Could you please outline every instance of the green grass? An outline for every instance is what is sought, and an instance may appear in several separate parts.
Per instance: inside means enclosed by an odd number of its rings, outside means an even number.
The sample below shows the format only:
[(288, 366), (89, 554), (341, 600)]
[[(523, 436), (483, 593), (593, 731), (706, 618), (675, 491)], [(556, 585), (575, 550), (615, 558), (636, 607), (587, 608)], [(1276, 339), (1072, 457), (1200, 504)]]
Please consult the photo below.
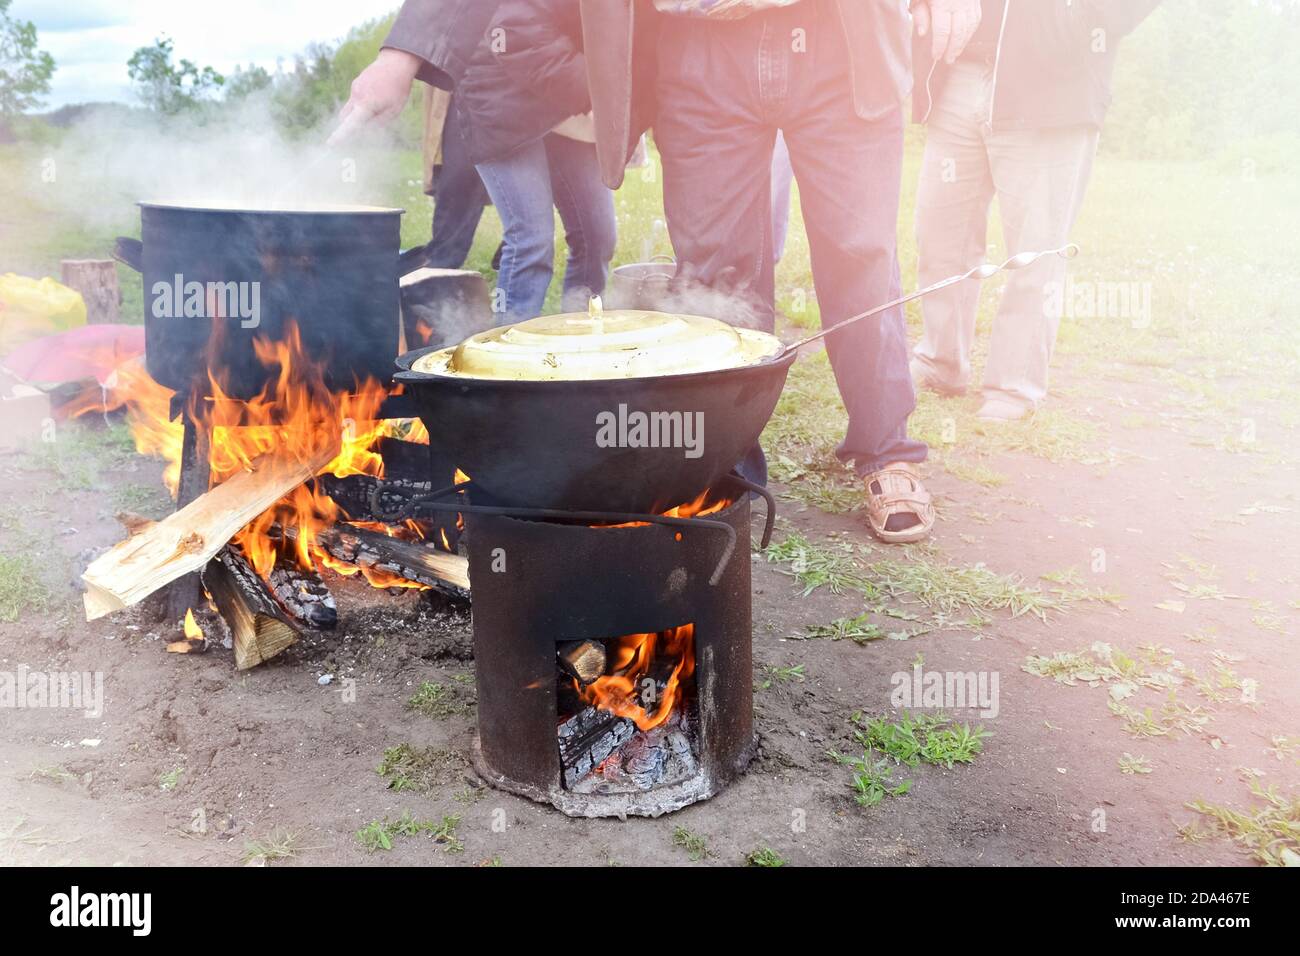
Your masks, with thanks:
[(53, 594), (42, 578), (41, 567), (31, 554), (19, 554), (0, 554), (0, 620), (12, 622), (17, 620), (24, 612), (45, 610), (51, 604)]
[(159, 782), (159, 788), (167, 793), (176, 789), (184, 772), (184, 768), (177, 767), (160, 775)]
[(886, 559), (873, 563), (869, 570), (872, 579), (882, 592), (891, 596), (909, 595), (928, 608), (947, 616), (973, 611), (977, 616), (989, 611), (1009, 610), (1015, 618), (1029, 613), (1045, 621), (1050, 613), (1065, 610), (1070, 604), (1060, 596), (1046, 593), (1014, 575), (1000, 575), (980, 563), (972, 565), (955, 565), (939, 559), (925, 549), (912, 548), (900, 559)]
[(862, 550), (851, 544), (815, 545), (799, 532), (790, 532), (781, 540), (770, 545), (763, 554), (769, 562), (788, 565), (778, 569), (781, 573), (794, 577), (803, 588), (804, 597), (823, 587), (836, 594), (852, 591), (870, 597), (878, 597), (880, 592), (855, 557)]
[(672, 840), (674, 846), (685, 849), (691, 862), (699, 862), (712, 855), (709, 850), (705, 839), (682, 826), (677, 826), (674, 830)]
[(389, 851), (394, 847), (396, 837), (410, 838), (426, 834), (447, 853), (463, 853), (464, 845), (457, 835), (457, 829), (461, 819), (459, 815), (444, 816), (439, 822), (416, 819), (408, 810), (395, 820), (387, 818), (371, 821), (357, 830), (356, 839), (367, 852)]
[(1207, 819), (1214, 833), (1231, 840), (1251, 854), (1254, 859), (1267, 866), (1300, 866), (1300, 796), (1280, 794), (1275, 786), (1263, 787), (1252, 773), (1249, 779), (1250, 790), (1257, 799), (1255, 804), (1244, 809), (1238, 809), (1197, 800), (1186, 805)]
[(428, 717), (439, 719), (468, 713), (472, 705), (458, 688), (431, 681), (423, 681), (417, 690), (407, 701), (407, 708)]
[(777, 868), (788, 865), (786, 860), (775, 851), (766, 846), (755, 850), (748, 854), (745, 859), (745, 865), (750, 867)]
[(850, 769), (852, 789), (855, 801), (864, 808), (876, 807), (888, 797), (900, 797), (910, 792), (914, 781), (894, 779), (894, 768), (901, 765), (912, 768), (925, 764), (952, 769), (955, 765), (972, 763), (983, 750), (983, 741), (993, 735), (981, 727), (958, 724), (942, 714), (928, 715), (905, 714), (897, 721), (866, 717), (860, 712), (852, 715), (853, 739), (862, 751), (861, 756), (847, 756), (833, 750), (828, 753), (833, 761)]
[(388, 788), (397, 792), (411, 791), (418, 792), (427, 792), (435, 786), (451, 781), (464, 764), (463, 758), (455, 752), (431, 747), (421, 748), (405, 743), (386, 749), (376, 772), (387, 780)]
[(885, 638), (887, 633), (870, 621), (870, 612), (865, 612), (855, 617), (838, 619), (826, 625), (809, 625), (803, 636), (808, 639), (850, 640), (861, 646)]

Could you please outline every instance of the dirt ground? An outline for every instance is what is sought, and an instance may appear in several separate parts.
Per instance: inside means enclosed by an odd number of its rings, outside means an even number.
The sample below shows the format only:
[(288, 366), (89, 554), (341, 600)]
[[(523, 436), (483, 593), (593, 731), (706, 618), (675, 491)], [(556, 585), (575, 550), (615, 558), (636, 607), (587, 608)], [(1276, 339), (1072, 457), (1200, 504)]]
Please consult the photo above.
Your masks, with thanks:
[[(0, 710), (0, 860), (53, 864), (239, 864), (254, 842), (293, 832), (293, 855), (273, 865), (688, 864), (691, 855), (673, 837), (683, 827), (708, 846), (700, 865), (736, 865), (764, 846), (792, 864), (1251, 864), (1250, 853), (1208, 829), (1188, 802), (1252, 807), (1246, 771), (1288, 793), (1297, 785), (1299, 563), (1294, 428), (1272, 436), (1274, 458), (1216, 453), (1186, 431), (1133, 421), (1131, 411), (1158, 407), (1152, 384), (1109, 382), (1105, 400), (1087, 400), (1067, 372), (1059, 381), (1062, 405), (1098, 427), (1097, 460), (1059, 463), (1007, 453), (989, 463), (1011, 478), (998, 488), (958, 480), (935, 465), (928, 472), (942, 514), (934, 542), (949, 563), (987, 566), (1045, 589), (1041, 574), (1075, 568), (1088, 587), (1120, 595), (1118, 604), (1089, 600), (1041, 619), (995, 611), (983, 628), (955, 623), (901, 640), (801, 640), (810, 628), (871, 609), (885, 631), (934, 621), (930, 610), (906, 593), (879, 602), (821, 587), (805, 597), (789, 566), (753, 553), (755, 705), (762, 754), (742, 780), (712, 800), (660, 819), (580, 820), (479, 785), (466, 763), (474, 728), (470, 613), (414, 594), (395, 597), (331, 576), (342, 615), (337, 632), (314, 635), (266, 666), (237, 674), (229, 649), (185, 656), (163, 652), (174, 634), (137, 609), (85, 624), (72, 580), (78, 555), (118, 539), (114, 501), (157, 481), (158, 463), (122, 454), (85, 489), (60, 481), (58, 468), (17, 453), (0, 457), (6, 554), (39, 542), (49, 567), (60, 569), (48, 607), (0, 624), (0, 670), (103, 672), (105, 707), (100, 719), (61, 709)], [(828, 758), (829, 749), (853, 753), (850, 714), (891, 715), (891, 674), (910, 671), (921, 655), (924, 670), (996, 673), (1001, 688), (997, 717), (952, 710), (952, 716), (994, 732), (970, 766), (896, 768), (894, 778), (912, 780), (911, 791), (868, 808), (854, 803), (850, 769)], [(1022, 670), (1030, 656), (1086, 650), (1097, 641), (1127, 651), (1163, 648), (1200, 674), (1223, 662), (1237, 678), (1257, 681), (1256, 702), (1199, 700), (1188, 686), (1178, 692), (1211, 716), (1201, 730), (1135, 738), (1109, 709), (1110, 684), (1069, 686)], [(796, 531), (811, 540), (871, 545), (862, 513), (833, 514), (785, 500), (777, 539)], [(368, 852), (356, 837), (363, 825), (405, 812), (422, 821), (457, 815), (462, 852), (427, 835), (394, 838), (392, 850)], [(437, 749), (441, 763), (429, 790), (397, 792), (375, 771), (386, 749), (403, 743)], [(448, 686), (453, 713), (435, 719), (407, 708), (407, 701), (424, 680)], [(1124, 703), (1160, 709), (1165, 694), (1143, 686)], [(1147, 758), (1151, 773), (1120, 772), (1124, 754)], [(877, 545), (859, 559), (865, 564), (902, 553)], [(1190, 839), (1178, 829), (1200, 819)]]

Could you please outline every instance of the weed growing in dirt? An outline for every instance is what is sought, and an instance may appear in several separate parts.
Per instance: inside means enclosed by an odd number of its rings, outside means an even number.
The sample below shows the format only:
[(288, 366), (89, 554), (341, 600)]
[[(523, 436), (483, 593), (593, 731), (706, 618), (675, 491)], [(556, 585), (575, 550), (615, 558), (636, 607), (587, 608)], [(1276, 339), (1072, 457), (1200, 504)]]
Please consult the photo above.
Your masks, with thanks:
[(270, 861), (296, 858), (299, 848), (299, 836), (293, 831), (278, 829), (273, 831), (265, 838), (246, 841), (241, 861), (245, 864), (258, 860)]
[(167, 792), (172, 791), (176, 789), (184, 772), (184, 768), (178, 767), (160, 775), (159, 782), (160, 790)]
[(464, 764), (463, 758), (455, 752), (431, 747), (421, 748), (404, 743), (386, 749), (376, 772), (388, 781), (388, 788), (397, 792), (427, 792), (438, 784), (447, 782)]
[(832, 760), (853, 770), (852, 785), (855, 800), (861, 807), (875, 807), (887, 796), (897, 797), (905, 795), (911, 789), (912, 780), (905, 780), (895, 784), (892, 778), (893, 770), (887, 757), (876, 758), (873, 752), (867, 748), (861, 757), (847, 757), (831, 751)]
[(699, 862), (711, 855), (704, 838), (681, 826), (677, 826), (673, 833), (673, 845), (685, 849), (691, 862)]
[(1214, 831), (1250, 851), (1256, 860), (1268, 866), (1300, 866), (1300, 796), (1281, 796), (1275, 787), (1262, 788), (1255, 774), (1249, 774), (1249, 789), (1261, 802), (1244, 810), (1240, 810), (1199, 801), (1190, 802), (1187, 807), (1210, 819)]
[(470, 710), (471, 704), (455, 688), (432, 681), (423, 681), (413, 695), (407, 701), (407, 708), (425, 716), (437, 719), (466, 714)]
[(981, 727), (971, 728), (967, 725), (957, 725), (945, 715), (904, 715), (900, 721), (890, 722), (883, 718), (867, 718), (860, 711), (850, 717), (855, 741), (863, 750), (862, 757), (847, 757), (833, 750), (828, 754), (835, 762), (850, 768), (853, 773), (851, 784), (856, 802), (863, 807), (877, 806), (886, 796), (897, 797), (910, 792), (912, 780), (893, 781), (893, 767), (899, 765), (915, 768), (923, 763), (950, 768), (959, 763), (971, 763), (982, 752), (984, 740), (993, 735)]
[(1126, 752), (1118, 759), (1118, 765), (1121, 772), (1128, 775), (1141, 775), (1150, 774), (1154, 768), (1145, 756), (1135, 756)]
[(854, 738), (867, 749), (881, 752), (896, 763), (914, 767), (924, 763), (952, 768), (956, 763), (970, 763), (982, 752), (983, 742), (993, 734), (979, 726), (973, 730), (966, 724), (957, 725), (945, 715), (904, 715), (900, 721), (889, 722), (882, 718), (866, 718), (859, 712), (850, 719), (855, 725)]
[(825, 625), (809, 625), (804, 635), (795, 639), (828, 639), (832, 641), (850, 640), (861, 646), (885, 638), (886, 634), (880, 627), (869, 620), (869, 611), (852, 618), (841, 618)]
[(444, 816), (440, 822), (415, 819), (408, 809), (396, 821), (391, 821), (386, 817), (382, 820), (371, 821), (357, 831), (356, 838), (363, 848), (371, 853), (381, 850), (389, 851), (393, 848), (395, 837), (414, 837), (427, 832), (436, 844), (441, 845), (446, 853), (461, 853), (464, 849), (464, 843), (456, 837), (456, 830), (461, 819), (459, 815)]
[(1010, 610), (1013, 617), (1032, 614), (1045, 621), (1049, 612), (1064, 610), (1070, 602), (1027, 585), (1018, 576), (997, 574), (982, 564), (963, 566), (946, 563), (922, 549), (909, 549), (902, 559), (886, 559), (873, 563), (869, 569), (873, 579), (885, 593), (891, 596), (911, 595), (927, 607), (948, 615), (960, 612), (983, 612), (995, 610)]
[(793, 681), (803, 682), (806, 675), (806, 665), (800, 663), (799, 665), (787, 666), (763, 665), (763, 670), (768, 678), (758, 683), (758, 689), (767, 690), (775, 683), (782, 683)]
[(745, 864), (752, 867), (764, 867), (773, 868), (786, 866), (788, 862), (775, 851), (768, 847), (762, 847), (746, 855)]
[(856, 547), (846, 543), (830, 546), (815, 545), (798, 532), (791, 532), (784, 539), (769, 546), (763, 554), (769, 562), (789, 564), (788, 569), (779, 569), (782, 573), (794, 577), (803, 587), (803, 596), (807, 596), (824, 586), (835, 594), (855, 591), (872, 598), (879, 597), (879, 591), (855, 559)]
[(40, 611), (48, 607), (52, 598), (50, 590), (41, 578), (36, 562), (26, 554), (0, 555), (0, 620), (14, 622), (26, 610)]

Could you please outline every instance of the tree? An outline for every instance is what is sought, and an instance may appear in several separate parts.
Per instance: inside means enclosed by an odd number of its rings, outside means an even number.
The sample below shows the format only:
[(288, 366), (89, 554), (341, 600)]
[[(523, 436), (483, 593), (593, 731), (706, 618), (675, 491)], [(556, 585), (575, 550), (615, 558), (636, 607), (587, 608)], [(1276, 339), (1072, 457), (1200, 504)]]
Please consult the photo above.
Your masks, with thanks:
[(157, 38), (153, 46), (137, 48), (128, 61), (128, 73), (136, 88), (137, 95), (146, 106), (158, 112), (171, 115), (196, 109), (226, 83), (224, 77), (210, 66), (200, 68), (189, 59), (182, 59), (174, 66), (172, 62), (174, 44), (170, 38)]
[(55, 61), (49, 53), (38, 49), (37, 31), (33, 22), (13, 19), (8, 15), (12, 0), (0, 0), (0, 117), (13, 117), (39, 105), (41, 96), (49, 92), (51, 78), (55, 70)]
[(225, 101), (232, 102), (243, 100), (261, 91), (273, 86), (274, 78), (267, 70), (254, 64), (250, 64), (247, 69), (236, 66), (234, 73), (227, 77), (224, 87)]

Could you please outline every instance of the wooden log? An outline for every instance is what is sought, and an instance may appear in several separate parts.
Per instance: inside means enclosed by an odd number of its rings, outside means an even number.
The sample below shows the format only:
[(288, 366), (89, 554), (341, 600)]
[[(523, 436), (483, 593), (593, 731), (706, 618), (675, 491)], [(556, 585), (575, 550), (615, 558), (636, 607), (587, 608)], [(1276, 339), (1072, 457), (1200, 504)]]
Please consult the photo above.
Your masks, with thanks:
[(87, 589), (83, 597), (88, 621), (133, 604), (180, 577), (204, 567), (236, 533), (287, 493), (324, 468), (337, 454), (337, 442), (307, 458), (271, 453), (256, 460), (250, 469), (228, 479), (189, 504), (118, 545), (92, 563), (82, 576)]
[(619, 747), (631, 739), (637, 728), (632, 721), (592, 707), (588, 707), (561, 724), (557, 731), (564, 783), (570, 789), (598, 766)]
[(584, 684), (589, 684), (605, 673), (607, 662), (607, 654), (605, 645), (602, 641), (584, 640), (560, 643), (557, 647), (557, 662), (564, 671)]
[(266, 585), (239, 551), (227, 545), (206, 567), (202, 573), (203, 584), (231, 632), (237, 669), (246, 670), (274, 657), (298, 640), (299, 633), (283, 610), (272, 596)]
[(409, 581), (435, 588), (459, 597), (467, 597), (470, 589), (467, 558), (439, 550), (429, 543), (407, 541), (375, 531), (346, 524), (337, 524), (317, 535), (317, 543), (336, 559), (355, 566), (383, 571)]
[[(209, 490), (211, 486), (210, 436), (207, 429), (196, 423), (187, 411), (182, 411), (183, 432), (180, 469), (176, 499), (176, 511), (184, 508)], [(181, 576), (167, 587), (164, 598), (166, 620), (179, 621), (188, 609), (198, 605), (202, 598), (198, 571)]]
[(285, 612), (293, 619), (315, 630), (329, 630), (334, 628), (338, 621), (338, 611), (334, 597), (322, 579), (313, 571), (305, 571), (294, 562), (286, 559), (278, 562), (270, 572), (267, 583), (270, 593)]
[(115, 261), (111, 259), (69, 260), (61, 261), (61, 283), (81, 293), (86, 305), (88, 324), (117, 324), (120, 320), (120, 309), (122, 298)]

